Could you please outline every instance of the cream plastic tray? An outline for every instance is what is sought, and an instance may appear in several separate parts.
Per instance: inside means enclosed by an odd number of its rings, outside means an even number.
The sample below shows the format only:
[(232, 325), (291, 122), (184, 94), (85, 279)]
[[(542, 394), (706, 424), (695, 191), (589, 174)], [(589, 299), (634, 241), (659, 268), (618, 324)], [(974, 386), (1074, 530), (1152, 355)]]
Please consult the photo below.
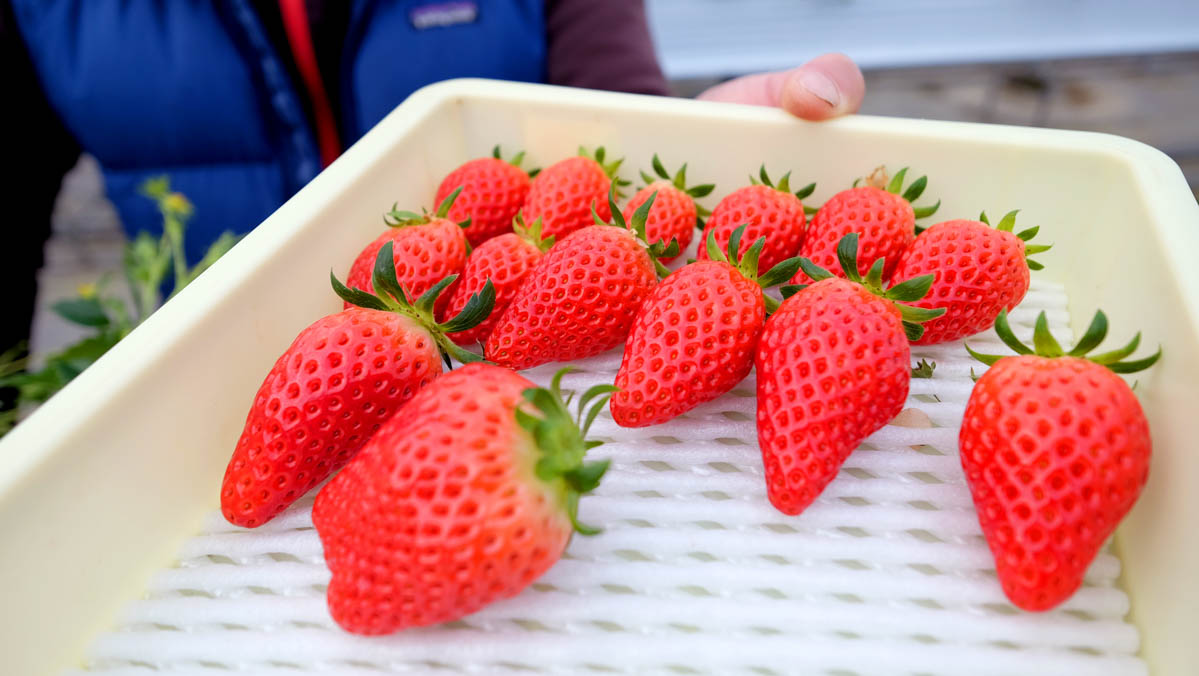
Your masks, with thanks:
[[(0, 572), (6, 585), (0, 625), (0, 672), (27, 675), (85, 668), (111, 674), (174, 673), (522, 673), (1136, 673), (1191, 674), (1199, 659), (1199, 532), (1199, 453), (1190, 433), (1199, 398), (1199, 274), (1186, 258), (1199, 254), (1199, 210), (1177, 167), (1156, 150), (1128, 140), (1094, 134), (863, 117), (816, 125), (799, 122), (776, 110), (463, 79), (430, 87), (414, 95), (197, 281), (0, 443)], [(343, 272), (393, 200), (412, 207), (429, 201), (440, 175), (498, 142), (545, 165), (587, 144), (627, 156), (626, 176), (657, 152), (672, 166), (687, 159), (692, 177), (715, 181), (722, 196), (760, 164), (819, 183), (813, 204), (878, 163), (907, 164), (927, 175), (945, 218), (1022, 208), (1021, 223), (1041, 224), (1052, 249), (1016, 322), (1026, 331), (1035, 309), (1048, 309), (1055, 324), (1078, 330), (1099, 306), (1113, 319), (1113, 340), (1143, 329), (1147, 346), (1162, 344), (1167, 356), (1137, 386), (1156, 441), (1149, 487), (1114, 542), (1089, 570), (1087, 587), (1063, 609), (1044, 615), (1013, 614), (997, 590), (961, 479), (953, 440), (968, 387), (968, 363), (946, 347), (925, 351), (944, 363), (933, 384), (914, 386), (910, 405), (928, 412), (933, 429), (886, 428), (868, 441), (819, 504), (799, 518), (784, 518), (764, 505), (752, 428), (752, 382), (675, 426), (625, 435), (609, 421), (596, 424), (618, 469), (584, 511), (610, 529), (596, 539), (577, 538), (541, 587), (451, 626), (371, 641), (337, 634), (322, 608), (320, 551), (303, 502), (264, 532), (241, 532), (214, 519), (219, 481), (252, 393), (273, 360), (303, 326), (340, 305), (327, 287), (328, 271)], [(588, 362), (574, 386), (602, 377), (616, 367), (613, 353)]]

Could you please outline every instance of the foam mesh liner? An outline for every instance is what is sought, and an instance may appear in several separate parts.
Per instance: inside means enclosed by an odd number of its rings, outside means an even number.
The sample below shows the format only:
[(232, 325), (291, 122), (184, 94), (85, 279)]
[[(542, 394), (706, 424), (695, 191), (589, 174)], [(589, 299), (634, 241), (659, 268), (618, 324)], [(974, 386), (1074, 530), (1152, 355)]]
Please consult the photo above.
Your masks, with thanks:
[[(913, 379), (905, 413), (862, 443), (818, 500), (798, 518), (779, 514), (767, 501), (754, 421), (754, 376), (723, 397), (662, 426), (620, 429), (604, 411), (591, 433), (606, 443), (591, 453), (613, 463), (599, 490), (581, 500), (580, 519), (604, 529), (597, 537), (574, 536), (562, 559), (525, 592), (453, 623), (376, 638), (353, 637), (336, 627), (325, 608), (328, 574), (311, 517), (312, 494), (253, 532), (229, 525), (215, 509), (199, 531), (184, 544), (171, 566), (153, 575), (142, 597), (123, 606), (117, 624), (94, 640), (77, 675), (351, 674), (609, 674), (1061, 674), (1069, 676), (1143, 674), (1138, 631), (1128, 620), (1129, 598), (1117, 584), (1121, 562), (1105, 550), (1090, 567), (1083, 587), (1065, 604), (1046, 614), (1021, 612), (1005, 600), (979, 527), (957, 454), (958, 429), (975, 374), (987, 368), (969, 357), (960, 343), (913, 348), (913, 358), (937, 362), (933, 379)], [(1034, 278), (1029, 295), (1010, 317), (1016, 335), (1028, 340), (1037, 312), (1044, 310), (1063, 345), (1070, 334), (1063, 287)], [(613, 380), (621, 355), (617, 350), (579, 363), (562, 384), (570, 391)], [(1009, 353), (992, 331), (969, 340), (982, 352)], [(548, 365), (525, 374), (546, 385), (556, 367)]]

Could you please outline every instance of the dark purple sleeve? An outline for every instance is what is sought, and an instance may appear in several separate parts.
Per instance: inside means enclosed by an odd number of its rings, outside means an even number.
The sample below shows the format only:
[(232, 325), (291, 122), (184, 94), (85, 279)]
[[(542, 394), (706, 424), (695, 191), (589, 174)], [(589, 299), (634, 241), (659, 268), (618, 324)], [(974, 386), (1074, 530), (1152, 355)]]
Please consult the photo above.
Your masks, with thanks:
[(548, 83), (595, 89), (663, 95), (669, 91), (655, 54), (642, 0), (546, 0), (546, 24), (548, 47)]

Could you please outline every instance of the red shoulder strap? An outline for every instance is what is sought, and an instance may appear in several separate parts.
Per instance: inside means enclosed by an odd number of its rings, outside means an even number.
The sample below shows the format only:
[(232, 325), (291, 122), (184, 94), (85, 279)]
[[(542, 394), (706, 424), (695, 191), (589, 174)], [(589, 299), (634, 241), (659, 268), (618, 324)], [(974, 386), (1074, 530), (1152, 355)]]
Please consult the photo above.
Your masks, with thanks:
[(318, 144), (323, 166), (327, 166), (341, 153), (341, 145), (330, 102), (318, 66), (304, 0), (279, 0), (280, 12), (292, 55), (312, 104)]

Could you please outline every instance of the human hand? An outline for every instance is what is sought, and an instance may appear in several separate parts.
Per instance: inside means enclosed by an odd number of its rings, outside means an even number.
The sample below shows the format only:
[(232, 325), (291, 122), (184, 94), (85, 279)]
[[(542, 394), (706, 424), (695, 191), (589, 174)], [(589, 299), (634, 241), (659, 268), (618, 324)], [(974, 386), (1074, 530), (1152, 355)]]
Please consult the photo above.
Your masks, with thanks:
[(855, 63), (843, 54), (832, 53), (820, 56), (799, 67), (785, 71), (755, 74), (737, 78), (708, 89), (699, 95), (697, 99), (779, 107), (805, 120), (820, 121), (855, 112), (860, 108), (865, 92), (865, 83), (861, 72)]

